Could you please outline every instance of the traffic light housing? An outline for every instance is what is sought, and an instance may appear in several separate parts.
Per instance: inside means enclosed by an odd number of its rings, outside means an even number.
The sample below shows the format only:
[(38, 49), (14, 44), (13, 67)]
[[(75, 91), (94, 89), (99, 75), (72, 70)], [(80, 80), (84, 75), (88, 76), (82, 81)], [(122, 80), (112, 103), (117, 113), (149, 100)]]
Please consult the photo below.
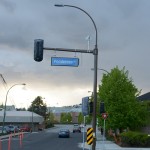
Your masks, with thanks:
[(100, 102), (100, 114), (105, 113), (105, 109), (104, 102)]
[(93, 101), (89, 102), (89, 111), (91, 115), (93, 112), (93, 102), (91, 102)]
[(34, 60), (38, 62), (42, 61), (43, 59), (43, 48), (44, 40), (40, 39), (36, 39), (35, 41), (34, 39)]

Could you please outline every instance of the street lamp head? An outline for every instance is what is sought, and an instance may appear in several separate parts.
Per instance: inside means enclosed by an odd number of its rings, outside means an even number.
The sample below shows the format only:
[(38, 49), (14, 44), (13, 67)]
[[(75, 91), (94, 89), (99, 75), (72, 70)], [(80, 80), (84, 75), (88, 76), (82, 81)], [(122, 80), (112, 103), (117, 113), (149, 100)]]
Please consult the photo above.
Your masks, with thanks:
[(88, 93), (92, 92), (93, 91), (88, 91)]
[(64, 7), (64, 5), (60, 4), (56, 4), (53, 6), (60, 7)]
[[(101, 70), (107, 73), (108, 75), (109, 73), (107, 70), (103, 69), (97, 68), (97, 70)], [(94, 68), (91, 68), (92, 71), (94, 71)]]

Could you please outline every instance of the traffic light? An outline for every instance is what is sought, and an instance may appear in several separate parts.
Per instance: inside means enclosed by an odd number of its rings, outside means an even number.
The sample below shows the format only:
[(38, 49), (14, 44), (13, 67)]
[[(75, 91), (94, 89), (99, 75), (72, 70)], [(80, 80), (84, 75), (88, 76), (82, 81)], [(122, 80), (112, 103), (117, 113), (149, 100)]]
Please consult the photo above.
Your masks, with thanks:
[(105, 113), (105, 109), (104, 102), (100, 102), (100, 114)]
[(89, 111), (91, 115), (93, 112), (93, 102), (89, 102)]
[(39, 62), (43, 60), (43, 48), (44, 40), (40, 39), (36, 39), (35, 41), (34, 39), (34, 60)]
[(88, 115), (89, 113), (89, 108), (88, 110), (89, 106), (89, 97), (86, 97), (82, 98), (82, 112), (84, 116)]

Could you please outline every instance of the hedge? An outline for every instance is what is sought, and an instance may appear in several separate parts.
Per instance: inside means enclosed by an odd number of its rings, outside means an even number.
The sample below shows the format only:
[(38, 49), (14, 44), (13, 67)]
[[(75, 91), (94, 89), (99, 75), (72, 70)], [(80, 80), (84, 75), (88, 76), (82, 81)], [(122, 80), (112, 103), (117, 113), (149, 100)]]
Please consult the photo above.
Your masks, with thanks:
[(124, 146), (137, 147), (150, 147), (150, 136), (148, 136), (148, 134), (141, 133), (137, 132), (130, 131), (126, 132), (121, 133), (121, 142), (122, 144), (120, 145)]

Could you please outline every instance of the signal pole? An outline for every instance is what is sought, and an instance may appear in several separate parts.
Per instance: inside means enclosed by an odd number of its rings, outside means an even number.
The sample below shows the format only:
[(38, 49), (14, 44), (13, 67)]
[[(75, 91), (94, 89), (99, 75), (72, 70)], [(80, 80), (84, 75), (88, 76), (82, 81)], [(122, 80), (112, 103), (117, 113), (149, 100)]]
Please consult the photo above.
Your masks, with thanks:
[(53, 48), (49, 48), (43, 47), (44, 43), (44, 40), (40, 39), (34, 40), (34, 60), (39, 62), (43, 60), (43, 49), (46, 50), (64, 51), (69, 52), (73, 52), (88, 53), (92, 53), (94, 56), (94, 76), (93, 93), (94, 98), (93, 109), (93, 125), (92, 123), (93, 129), (93, 135), (94, 139), (93, 141), (92, 150), (95, 150), (96, 148), (96, 117), (97, 111), (96, 113), (97, 97), (97, 76), (98, 60), (98, 53), (97, 36), (98, 38), (97, 28), (95, 23), (92, 17), (84, 10), (76, 6), (68, 5), (55, 4), (56, 7), (69, 7), (78, 9), (86, 14), (91, 20), (94, 26), (96, 35), (95, 42), (95, 46), (93, 50), (87, 50), (75, 49)]

